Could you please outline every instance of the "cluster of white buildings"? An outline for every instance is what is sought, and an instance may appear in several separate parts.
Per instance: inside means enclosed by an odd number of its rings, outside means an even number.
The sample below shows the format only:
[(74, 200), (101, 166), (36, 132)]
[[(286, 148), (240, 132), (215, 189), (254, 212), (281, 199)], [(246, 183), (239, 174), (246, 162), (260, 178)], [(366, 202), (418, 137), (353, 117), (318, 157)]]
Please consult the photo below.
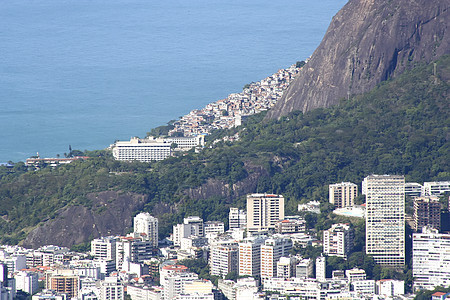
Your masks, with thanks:
[[(215, 129), (224, 129), (242, 125), (242, 118), (264, 111), (272, 107), (281, 96), (300, 69), (295, 64), (288, 68), (280, 70), (276, 73), (258, 82), (249, 84), (241, 93), (230, 94), (227, 98), (213, 103), (208, 104), (205, 108), (198, 110), (194, 110), (173, 123), (174, 127), (169, 133), (169, 137), (148, 137), (143, 139), (135, 137), (130, 139), (130, 141), (117, 141), (109, 147), (112, 149), (113, 156), (116, 160), (127, 161), (135, 161), (147, 162), (163, 160), (169, 157), (176, 151), (188, 150), (194, 148), (201, 148), (205, 146), (204, 137)], [(238, 136), (229, 138), (238, 140)]]
[(208, 104), (205, 108), (191, 111), (189, 114), (182, 117), (177, 121), (173, 123), (174, 127), (169, 134), (178, 133), (182, 132), (184, 136), (190, 136), (202, 134), (208, 134), (215, 129), (223, 129), (230, 128), (241, 125), (242, 118), (254, 114), (267, 110), (273, 106), (281, 97), (284, 91), (296, 76), (300, 69), (295, 64), (288, 68), (280, 70), (276, 73), (258, 82), (249, 84), (241, 93), (230, 94), (226, 99), (221, 100)]
[[(346, 259), (352, 252), (354, 233), (351, 224), (334, 224), (323, 232), (323, 241), (318, 241), (314, 235), (308, 234), (305, 220), (300, 216), (284, 216), (284, 196), (271, 194), (249, 194), (246, 209), (230, 208), (227, 232), (223, 221), (205, 221), (197, 216), (186, 217), (181, 224), (174, 225), (170, 239), (160, 242), (158, 236), (158, 219), (147, 213), (140, 213), (134, 219), (134, 231), (126, 236), (114, 236), (98, 238), (92, 241), (90, 255), (70, 252), (67, 248), (48, 246), (33, 250), (17, 247), (5, 246), (0, 249), (0, 300), (12, 300), (18, 290), (33, 294), (38, 290), (38, 280), (44, 283), (46, 289), (33, 296), (33, 300), (44, 299), (123, 300), (126, 293), (134, 300), (167, 300), (171, 299), (204, 300), (220, 299), (222, 293), (229, 299), (283, 299), (288, 296), (292, 299), (406, 299), (403, 281), (368, 279), (364, 270), (327, 270), (327, 257), (334, 256)], [(364, 178), (363, 187), (366, 198), (366, 254), (371, 255), (378, 264), (396, 267), (403, 266), (405, 259), (405, 181), (403, 176), (393, 175), (371, 175)], [(427, 196), (427, 202), (421, 194), (415, 200), (415, 212), (422, 231), (413, 234), (413, 260), (414, 290), (431, 289), (437, 286), (450, 286), (450, 233), (440, 233), (436, 228), (434, 214), (437, 196)], [(352, 207), (358, 194), (356, 185), (348, 183), (330, 184), (329, 201), (339, 208)], [(217, 287), (178, 262), (184, 259), (204, 259), (209, 265), (210, 274), (221, 278)], [(305, 247), (309, 245), (323, 246), (323, 253), (315, 260), (292, 254), (293, 247)], [(315, 213), (320, 203), (310, 203), (298, 208)], [(225, 280), (226, 276), (239, 277), (237, 281)]]
[(142, 139), (135, 137), (128, 141), (117, 141), (110, 146), (114, 159), (122, 161), (133, 161), (148, 162), (160, 160), (163, 160), (171, 156), (174, 151), (184, 151), (199, 147), (204, 147), (205, 143), (203, 135), (196, 135), (198, 136), (182, 137), (160, 137), (156, 138), (150, 136), (146, 138)]

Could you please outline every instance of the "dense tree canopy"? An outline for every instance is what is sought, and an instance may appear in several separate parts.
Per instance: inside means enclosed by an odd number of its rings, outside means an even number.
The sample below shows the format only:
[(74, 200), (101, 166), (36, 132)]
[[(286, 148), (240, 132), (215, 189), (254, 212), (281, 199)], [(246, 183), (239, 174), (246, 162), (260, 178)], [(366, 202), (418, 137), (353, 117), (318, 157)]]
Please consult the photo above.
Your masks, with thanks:
[[(55, 168), (45, 168), (38, 171), (30, 171), (20, 162), (12, 168), (0, 167), (0, 234), (2, 243), (16, 243), (25, 237), (27, 233), (40, 223), (57, 216), (58, 210), (68, 205), (91, 205), (87, 197), (88, 193), (109, 190), (128, 191), (149, 195), (144, 209), (151, 212), (155, 204), (163, 202), (176, 207), (175, 213), (159, 215), (162, 234), (168, 233), (174, 222), (180, 222), (184, 214), (197, 214), (207, 220), (226, 220), (229, 206), (244, 207), (244, 201), (230, 191), (232, 200), (227, 200), (220, 196), (213, 196), (206, 199), (189, 199), (185, 191), (203, 184), (209, 179), (214, 178), (226, 184), (235, 184), (252, 174), (247, 165), (262, 166), (267, 172), (257, 178), (256, 191), (283, 194), (286, 199), (286, 213), (290, 214), (296, 212), (297, 203), (312, 200), (327, 202), (327, 184), (346, 181), (358, 183), (369, 174), (405, 174), (407, 181), (415, 182), (449, 180), (449, 124), (450, 108), (448, 104), (450, 69), (450, 58), (446, 57), (437, 63), (437, 77), (433, 76), (432, 65), (422, 66), (393, 80), (384, 83), (369, 93), (341, 101), (341, 105), (327, 109), (318, 109), (305, 114), (295, 112), (278, 120), (262, 122), (263, 114), (252, 116), (242, 127), (216, 132), (210, 136), (208, 147), (199, 153), (189, 152), (182, 156), (151, 163), (127, 162), (116, 161), (102, 151), (87, 153), (91, 158)], [(237, 142), (210, 142), (238, 133), (241, 139)], [(308, 220), (325, 228), (330, 223), (325, 218), (319, 222)]]

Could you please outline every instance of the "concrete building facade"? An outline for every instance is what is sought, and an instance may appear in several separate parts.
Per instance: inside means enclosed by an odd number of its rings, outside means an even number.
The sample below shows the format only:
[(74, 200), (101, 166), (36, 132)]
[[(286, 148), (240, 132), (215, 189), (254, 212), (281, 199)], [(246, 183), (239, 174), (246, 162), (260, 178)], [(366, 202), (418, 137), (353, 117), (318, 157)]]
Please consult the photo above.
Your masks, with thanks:
[(248, 238), (239, 243), (239, 253), (238, 251), (239, 259), (239, 275), (242, 276), (252, 276), (252, 277), (260, 275), (261, 261), (261, 246), (264, 244), (265, 238)]
[(414, 229), (416, 232), (420, 232), (423, 226), (432, 227), (440, 231), (441, 223), (440, 215), (441, 213), (441, 205), (437, 196), (428, 196), (424, 197), (418, 197), (414, 199), (414, 214), (413, 212)]
[(151, 241), (153, 246), (153, 247), (157, 248), (158, 246), (158, 239), (159, 241), (158, 234), (158, 220), (157, 218), (150, 215), (150, 214), (146, 212), (144, 213), (140, 213), (134, 217), (134, 233), (139, 234), (144, 234), (147, 238), (147, 240)]
[(331, 228), (323, 232), (323, 251), (325, 255), (332, 256), (339, 256), (337, 257), (347, 258), (350, 253), (353, 246), (353, 237), (354, 239), (353, 229), (349, 225), (345, 224), (333, 224)]
[(334, 204), (335, 208), (342, 208), (352, 206), (356, 203), (354, 201), (358, 194), (358, 188), (356, 184), (348, 182), (338, 183), (329, 185), (329, 202)]
[(425, 289), (432, 290), (437, 286), (450, 287), (450, 234), (439, 234), (437, 230), (425, 227), (424, 226), (423, 233), (413, 233), (413, 256), (412, 260), (414, 283), (413, 285), (415, 290)]
[(366, 254), (372, 255), (376, 263), (383, 265), (396, 266), (402, 266), (405, 262), (405, 194), (404, 190), (405, 182), (404, 176), (400, 175), (370, 175), (364, 179), (366, 190)]
[(264, 231), (270, 229), (274, 229), (277, 222), (284, 219), (284, 198), (282, 195), (264, 194), (252, 194), (247, 196), (247, 229), (253, 232)]
[(230, 208), (229, 217), (229, 229), (245, 229), (247, 224), (247, 216), (246, 212), (237, 208)]
[(273, 237), (264, 241), (264, 243), (261, 247), (261, 278), (264, 279), (275, 277), (277, 277), (277, 263), (281, 257), (289, 256), (289, 252), (293, 246), (292, 240), (288, 238), (278, 237)]

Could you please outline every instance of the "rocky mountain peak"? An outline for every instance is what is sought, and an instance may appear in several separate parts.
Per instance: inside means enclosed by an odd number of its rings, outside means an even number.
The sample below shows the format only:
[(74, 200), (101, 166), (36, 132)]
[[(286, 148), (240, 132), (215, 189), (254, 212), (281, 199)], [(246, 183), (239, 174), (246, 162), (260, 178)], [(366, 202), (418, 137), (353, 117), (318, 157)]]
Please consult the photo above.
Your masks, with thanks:
[(268, 118), (277, 118), (295, 110), (300, 110), (304, 112), (321, 107), (328, 107), (339, 103), (340, 99), (369, 91), (380, 82), (396, 76), (420, 62), (430, 62), (450, 52), (450, 38), (447, 30), (450, 20), (449, 10), (450, 6), (450, 0), (388, 0), (384, 1), (364, 0), (350, 0), (334, 17), (322, 41), (305, 66), (277, 104), (268, 113)]

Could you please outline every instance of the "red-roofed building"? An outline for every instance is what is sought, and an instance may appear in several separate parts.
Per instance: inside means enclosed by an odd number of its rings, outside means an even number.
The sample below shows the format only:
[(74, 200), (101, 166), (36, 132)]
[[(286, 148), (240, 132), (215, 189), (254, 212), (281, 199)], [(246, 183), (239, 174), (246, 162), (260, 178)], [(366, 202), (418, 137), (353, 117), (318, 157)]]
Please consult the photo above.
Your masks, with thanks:
[(437, 293), (432, 294), (432, 300), (441, 300), (450, 299), (450, 293), (439, 292), (435, 292)]

